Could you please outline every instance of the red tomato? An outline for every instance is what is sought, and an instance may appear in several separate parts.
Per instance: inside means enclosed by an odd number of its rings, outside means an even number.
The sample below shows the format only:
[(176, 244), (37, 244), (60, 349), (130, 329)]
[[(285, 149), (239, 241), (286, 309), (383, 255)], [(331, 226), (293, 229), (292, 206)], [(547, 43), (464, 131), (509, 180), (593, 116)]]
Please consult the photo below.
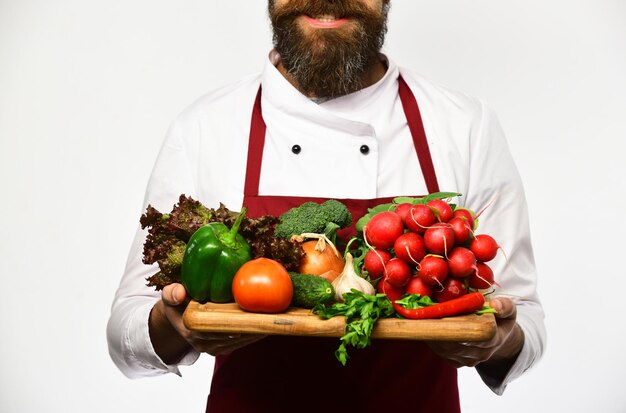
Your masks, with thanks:
[(235, 301), (242, 309), (252, 312), (269, 313), (277, 313), (282, 312), (288, 308), (291, 302), (293, 294), (293, 285), (287, 271), (283, 265), (274, 260), (263, 258), (257, 258), (246, 263), (238, 270), (234, 277), (232, 285), (232, 290)]

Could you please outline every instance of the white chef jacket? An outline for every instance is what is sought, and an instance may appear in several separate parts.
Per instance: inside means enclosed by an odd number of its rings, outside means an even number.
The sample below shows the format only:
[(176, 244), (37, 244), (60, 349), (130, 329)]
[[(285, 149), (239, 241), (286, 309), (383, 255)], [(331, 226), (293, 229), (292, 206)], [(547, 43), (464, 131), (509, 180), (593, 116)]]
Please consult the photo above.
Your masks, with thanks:
[[(501, 254), (490, 264), (500, 285), (498, 292), (514, 299), (518, 307), (517, 321), (525, 334), (525, 344), (516, 362), (502, 382), (495, 382), (477, 369), (493, 392), (501, 394), (507, 384), (532, 366), (541, 357), (546, 339), (542, 308), (536, 290), (536, 272), (530, 238), (527, 208), (522, 184), (496, 116), (481, 101), (433, 84), (414, 73), (399, 67), (383, 55), (389, 67), (385, 76), (375, 84), (355, 93), (318, 103), (301, 94), (276, 70), (277, 55), (272, 51), (262, 73), (252, 76), (203, 96), (180, 114), (168, 131), (147, 186), (145, 202), (164, 212), (169, 212), (182, 193), (192, 197), (209, 207), (217, 207), (221, 202), (234, 211), (242, 207), (251, 114), (254, 100), (261, 84), (263, 114), (267, 127), (258, 195), (272, 195), (367, 199), (401, 195), (423, 195), (427, 191), (398, 93), (398, 77), (400, 73), (413, 92), (419, 105), (440, 189), (463, 194), (455, 202), (476, 212), (488, 206), (481, 217), (477, 233), (491, 234), (506, 252), (508, 261)], [(145, 279), (158, 269), (142, 264), (142, 246), (147, 233), (139, 228), (130, 251), (125, 272), (113, 303), (107, 333), (111, 357), (123, 373), (131, 378), (179, 372), (178, 366), (164, 364), (153, 350), (148, 331), (148, 314), (161, 294), (146, 286)], [(190, 365), (200, 355), (192, 350), (177, 365)], [(360, 151), (362, 144), (370, 148), (366, 155)], [(302, 147), (300, 153), (291, 152), (294, 145)]]

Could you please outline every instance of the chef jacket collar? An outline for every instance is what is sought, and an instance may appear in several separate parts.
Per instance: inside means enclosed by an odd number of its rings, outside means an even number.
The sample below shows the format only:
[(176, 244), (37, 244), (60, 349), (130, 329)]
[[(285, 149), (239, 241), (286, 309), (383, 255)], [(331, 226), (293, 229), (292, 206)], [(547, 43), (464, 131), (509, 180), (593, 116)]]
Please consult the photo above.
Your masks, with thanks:
[(279, 62), (280, 57), (276, 51), (272, 50), (269, 55), (261, 78), (263, 105), (264, 111), (269, 105), (278, 110), (294, 117), (324, 125), (344, 131), (353, 135), (375, 135), (373, 125), (357, 120), (357, 117), (363, 119), (363, 113), (372, 112), (383, 101), (389, 99), (390, 93), (394, 100), (398, 92), (398, 82), (399, 70), (397, 66), (384, 55), (380, 55), (388, 67), (384, 76), (376, 83), (368, 87), (353, 93), (328, 100), (318, 104), (295, 88), (278, 70), (275, 65)]

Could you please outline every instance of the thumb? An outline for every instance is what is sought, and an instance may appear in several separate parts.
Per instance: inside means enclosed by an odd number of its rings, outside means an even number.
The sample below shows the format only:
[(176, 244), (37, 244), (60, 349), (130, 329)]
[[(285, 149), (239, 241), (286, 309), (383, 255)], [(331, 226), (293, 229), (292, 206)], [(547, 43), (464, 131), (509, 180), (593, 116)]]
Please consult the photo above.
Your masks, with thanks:
[(490, 300), (489, 305), (496, 310), (496, 318), (505, 319), (516, 319), (516, 306), (514, 302), (508, 298), (501, 297)]
[(186, 291), (183, 285), (178, 283), (174, 283), (168, 285), (163, 288), (162, 294), (162, 298), (165, 304), (169, 306), (177, 306), (185, 303), (188, 299)]

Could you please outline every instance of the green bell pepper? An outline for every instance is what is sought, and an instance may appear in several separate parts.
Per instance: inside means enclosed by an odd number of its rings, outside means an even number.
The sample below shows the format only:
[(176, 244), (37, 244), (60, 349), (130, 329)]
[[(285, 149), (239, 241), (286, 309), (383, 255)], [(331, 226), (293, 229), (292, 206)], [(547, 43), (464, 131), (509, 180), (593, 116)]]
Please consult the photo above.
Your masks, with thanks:
[(251, 259), (251, 247), (242, 235), (238, 234), (239, 227), (248, 208), (243, 208), (237, 217), (231, 229), (222, 223), (214, 222), (200, 227), (191, 237), (185, 250), (181, 270), (181, 282), (185, 287), (189, 295), (194, 299), (200, 302), (212, 301), (221, 303), (233, 301), (231, 285), (235, 274), (242, 265)]

